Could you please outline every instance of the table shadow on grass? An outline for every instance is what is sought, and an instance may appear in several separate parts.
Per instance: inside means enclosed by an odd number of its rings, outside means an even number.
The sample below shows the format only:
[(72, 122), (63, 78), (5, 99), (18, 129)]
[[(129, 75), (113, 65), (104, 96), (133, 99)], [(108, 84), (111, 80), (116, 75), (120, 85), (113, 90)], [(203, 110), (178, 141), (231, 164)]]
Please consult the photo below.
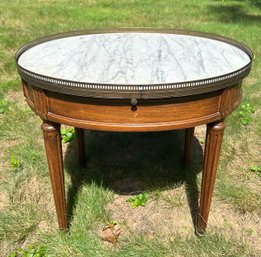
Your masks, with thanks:
[(86, 164), (86, 168), (82, 169), (79, 165), (76, 150), (76, 141), (71, 142), (67, 149), (64, 159), (65, 169), (69, 174), (71, 179), (71, 184), (67, 191), (67, 200), (69, 223), (72, 221), (77, 195), (83, 185), (90, 183), (96, 183), (98, 186), (109, 189), (118, 194), (125, 195), (132, 195), (147, 191), (151, 192), (155, 190), (163, 191), (169, 189), (185, 185), (186, 194), (194, 226), (195, 228), (199, 207), (199, 192), (197, 184), (197, 175), (202, 169), (203, 152), (200, 144), (196, 137), (193, 138), (192, 157), (192, 161), (190, 165), (184, 165), (183, 161), (184, 145), (184, 130), (177, 131), (138, 133), (121, 133), (90, 131), (85, 131)]

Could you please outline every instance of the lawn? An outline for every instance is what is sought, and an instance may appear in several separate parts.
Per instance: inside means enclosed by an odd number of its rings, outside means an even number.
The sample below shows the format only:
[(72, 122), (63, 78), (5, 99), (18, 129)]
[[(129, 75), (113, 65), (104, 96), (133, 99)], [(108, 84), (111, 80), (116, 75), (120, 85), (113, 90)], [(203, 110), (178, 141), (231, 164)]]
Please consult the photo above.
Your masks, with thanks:
[[(0, 250), (0, 256), (69, 256), (120, 256), (124, 257), (137, 256), (261, 256), (261, 100), (260, 87), (261, 75), (261, 3), (257, 0), (200, 0), (181, 1), (173, 0), (77, 0), (73, 1), (63, 0), (15, 0), (11, 1), (0, 0)], [(66, 190), (70, 220), (70, 234), (57, 231), (57, 223), (39, 119), (29, 108), (24, 100), (19, 78), (15, 66), (14, 55), (17, 48), (31, 40), (44, 35), (67, 31), (98, 28), (116, 28), (119, 27), (138, 27), (175, 28), (209, 32), (219, 34), (243, 42), (253, 50), (255, 56), (251, 73), (244, 81), (244, 98), (240, 107), (228, 117), (207, 233), (202, 239), (195, 236), (189, 205), (190, 200), (196, 200), (200, 185), (205, 126), (197, 127), (193, 145), (193, 160), (191, 166), (185, 168), (181, 163), (184, 131), (175, 131), (155, 133), (117, 133), (86, 131), (87, 169), (81, 169), (77, 162), (75, 139), (63, 143)], [(117, 242), (108, 242), (108, 237), (103, 235), (108, 227), (120, 230)], [(132, 207), (132, 195), (143, 193), (145, 206)]]

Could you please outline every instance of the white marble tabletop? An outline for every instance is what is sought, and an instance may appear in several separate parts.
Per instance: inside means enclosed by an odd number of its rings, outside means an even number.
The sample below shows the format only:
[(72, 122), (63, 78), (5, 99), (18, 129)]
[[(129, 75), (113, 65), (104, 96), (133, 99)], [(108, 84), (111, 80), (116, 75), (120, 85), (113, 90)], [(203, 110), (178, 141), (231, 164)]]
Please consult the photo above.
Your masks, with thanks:
[(77, 82), (92, 83), (131, 85), (164, 84), (162, 83), (176, 83), (213, 78), (234, 72), (242, 68), (251, 62), (250, 57), (242, 50), (237, 47), (221, 41), (195, 36), (188, 35), (134, 32), (120, 33), (113, 33), (80, 35), (51, 40), (34, 46), (21, 54), (18, 60), (18, 64), (23, 68), (27, 70), (41, 75), (63, 80), (68, 80)]

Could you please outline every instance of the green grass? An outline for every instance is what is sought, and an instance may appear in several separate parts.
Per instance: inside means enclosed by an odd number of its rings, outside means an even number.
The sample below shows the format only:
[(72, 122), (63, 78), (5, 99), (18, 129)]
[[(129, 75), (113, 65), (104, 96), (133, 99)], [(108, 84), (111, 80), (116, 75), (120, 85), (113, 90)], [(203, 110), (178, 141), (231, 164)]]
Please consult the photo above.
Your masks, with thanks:
[[(59, 234), (51, 244), (51, 252), (56, 256), (88, 256), (133, 257), (137, 256), (148, 257), (179, 256), (228, 256), (232, 257), (245, 256), (251, 256), (251, 251), (244, 242), (239, 242), (233, 238), (226, 238), (222, 235), (222, 231), (211, 232), (203, 239), (199, 239), (192, 236), (184, 238), (178, 234), (174, 234), (172, 238), (168, 241), (157, 238), (150, 239), (145, 236), (140, 236), (128, 238), (120, 242), (121, 246), (120, 248), (114, 248), (106, 249), (99, 246), (99, 240), (96, 235), (91, 233), (85, 234), (85, 238), (78, 238), (73, 235), (69, 235)], [(96, 248), (100, 247), (100, 252), (95, 252)]]
[(251, 254), (244, 243), (239, 248), (237, 242), (232, 238), (229, 240), (218, 233), (211, 233), (203, 239), (198, 239), (192, 236), (185, 238), (178, 235), (174, 235), (169, 242), (164, 242), (158, 239), (149, 240), (146, 238), (141, 236), (130, 240), (126, 242), (123, 248), (113, 256), (142, 256), (146, 257), (153, 256), (215, 256), (248, 256), (248, 254)]
[[(237, 220), (229, 217), (241, 217), (247, 220), (250, 214), (260, 218), (261, 212), (260, 186), (261, 180), (256, 171), (251, 171), (251, 167), (260, 167), (261, 131), (260, 104), (260, 69), (261, 65), (260, 26), (261, 13), (260, 2), (247, 0), (237, 1), (223, 1), (131, 0), (76, 0), (14, 1), (0, 0), (0, 7), (0, 193), (0, 256), (7, 256), (20, 247), (27, 250), (29, 245), (33, 244), (33, 251), (43, 245), (47, 255), (56, 256), (145, 256), (260, 256), (258, 245), (259, 236), (254, 234), (244, 235), (244, 228), (238, 230)], [(24, 102), (18, 74), (15, 68), (14, 55), (17, 48), (31, 40), (44, 35), (67, 31), (100, 28), (111, 28), (116, 27), (141, 27), (174, 28), (204, 31), (223, 35), (243, 42), (253, 50), (255, 57), (250, 76), (244, 80), (244, 104), (227, 118), (227, 124), (214, 196), (215, 202), (228, 205), (223, 211), (231, 225), (231, 229), (225, 229), (224, 216), (220, 217), (220, 222), (214, 225), (210, 223), (207, 235), (203, 238), (196, 238), (193, 233), (192, 223), (181, 231), (173, 232), (171, 236), (164, 232), (165, 214), (162, 210), (162, 219), (156, 224), (150, 224), (150, 229), (163, 232), (150, 235), (150, 230), (139, 231), (131, 230), (130, 224), (135, 227), (135, 223), (128, 214), (139, 215), (148, 212), (148, 219), (155, 214), (150, 209), (153, 204), (178, 210), (184, 208), (183, 199), (195, 201), (199, 192), (198, 187), (202, 164), (202, 147), (197, 140), (194, 147), (194, 157), (192, 165), (186, 168), (181, 164), (183, 132), (149, 133), (136, 133), (132, 134), (96, 132), (86, 132), (86, 142), (88, 169), (82, 170), (77, 164), (75, 140), (62, 145), (67, 146), (65, 153), (66, 186), (67, 192), (70, 224), (70, 233), (65, 234), (56, 230), (57, 225), (52, 197), (47, 164), (45, 157), (40, 121)], [(109, 246), (102, 241), (99, 234), (102, 228), (113, 220), (115, 213), (121, 213), (127, 220), (120, 221), (122, 231), (116, 246)], [(149, 197), (145, 207), (132, 209), (125, 199), (117, 207), (109, 208), (118, 196), (137, 194), (148, 191)], [(184, 195), (177, 194), (172, 197), (167, 193), (180, 187), (185, 184)], [(186, 217), (181, 213), (176, 220), (177, 224)], [(251, 223), (248, 228), (253, 232), (259, 229)], [(148, 222), (144, 220), (139, 226), (145, 226)], [(190, 215), (188, 206), (186, 213)]]
[[(28, 235), (31, 232), (35, 229), (39, 221), (36, 213), (37, 209), (35, 205), (29, 204), (24, 204), (26, 205), (16, 206), (11, 206), (14, 208), (10, 209), (9, 209), (4, 212), (0, 214), (0, 223), (1, 221), (0, 236), (1, 238), (6, 240), (10, 240), (15, 243), (23, 241)], [(22, 219), (24, 222), (20, 223)]]
[(246, 186), (239, 184), (241, 185), (235, 185), (232, 181), (228, 181), (222, 180), (224, 181), (218, 181), (218, 189), (217, 193), (218, 195), (223, 201), (228, 202), (233, 204), (235, 208), (242, 212), (251, 212), (255, 211), (260, 213), (261, 198), (259, 194), (253, 192)]

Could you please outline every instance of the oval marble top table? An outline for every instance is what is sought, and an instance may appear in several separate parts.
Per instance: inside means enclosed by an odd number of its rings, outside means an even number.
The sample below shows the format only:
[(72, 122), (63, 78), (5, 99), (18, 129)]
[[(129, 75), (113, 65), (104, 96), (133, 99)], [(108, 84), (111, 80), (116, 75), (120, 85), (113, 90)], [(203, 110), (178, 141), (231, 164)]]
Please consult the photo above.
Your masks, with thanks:
[[(20, 49), (17, 54), (17, 62), (21, 75), (28, 76), (41, 82), (39, 86), (46, 87), (50, 90), (71, 94), (97, 97), (124, 98), (157, 98), (177, 96), (213, 91), (230, 85), (231, 79), (235, 84), (235, 77), (242, 78), (250, 69), (252, 54), (250, 50), (242, 44), (229, 39), (202, 33), (192, 33), (177, 31), (160, 31), (162, 32), (142, 31), (113, 31), (104, 33), (97, 31), (92, 34), (68, 34), (45, 38), (31, 43)], [(50, 87), (45, 82), (51, 82)]]
[[(119, 29), (68, 33), (50, 36), (35, 40), (20, 48), (16, 55), (17, 68), (21, 78), (25, 97), (29, 106), (43, 121), (42, 127), (57, 215), (60, 229), (68, 229), (68, 222), (64, 181), (63, 161), (60, 126), (62, 124), (75, 127), (79, 161), (83, 168), (86, 163), (85, 154), (84, 129), (120, 132), (145, 132), (184, 129), (184, 162), (188, 164), (190, 160), (195, 126), (207, 124), (199, 210), (193, 218), (196, 233), (203, 234), (206, 229), (214, 186), (223, 134), (225, 127), (224, 119), (239, 105), (242, 98), (242, 81), (250, 72), (252, 60), (252, 51), (241, 43), (220, 36), (203, 33), (169, 30)], [(190, 207), (194, 209), (197, 203)]]

